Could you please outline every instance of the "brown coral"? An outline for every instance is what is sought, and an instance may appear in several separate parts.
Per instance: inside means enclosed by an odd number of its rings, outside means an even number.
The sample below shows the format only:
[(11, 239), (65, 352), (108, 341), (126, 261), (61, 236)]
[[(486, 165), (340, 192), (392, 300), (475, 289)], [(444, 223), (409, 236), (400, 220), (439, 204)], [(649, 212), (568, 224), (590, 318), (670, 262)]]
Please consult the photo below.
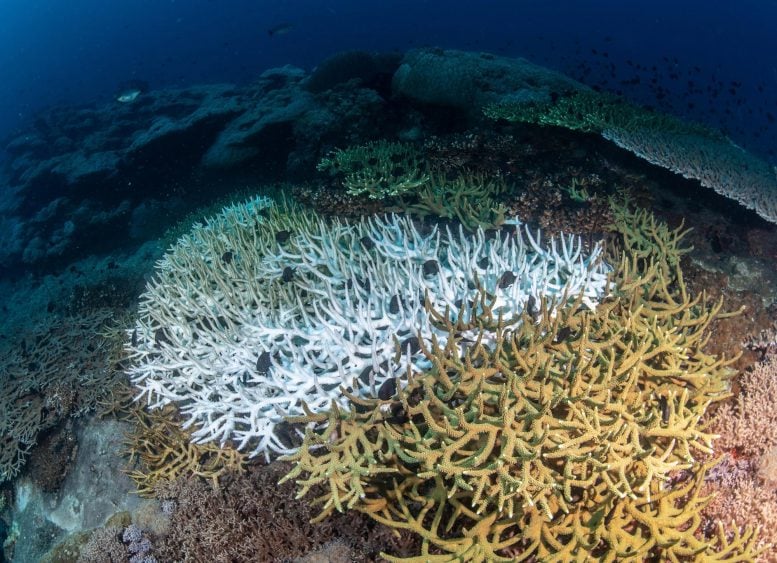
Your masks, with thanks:
[(184, 478), (157, 487), (158, 498), (171, 504), (171, 520), (168, 535), (159, 539), (155, 545), (155, 554), (160, 561), (176, 560), (249, 562), (262, 561), (287, 561), (323, 547), (336, 538), (353, 549), (359, 558), (354, 561), (375, 561), (381, 549), (390, 549), (405, 553), (417, 548), (417, 543), (409, 539), (407, 533), (395, 538), (389, 530), (360, 515), (340, 515), (319, 526), (309, 523), (314, 510), (305, 503), (294, 499), (294, 487), (290, 484), (277, 486), (279, 477), (289, 469), (288, 465), (276, 463), (268, 466), (252, 467), (246, 474), (229, 474), (224, 478), (218, 491), (202, 480)]

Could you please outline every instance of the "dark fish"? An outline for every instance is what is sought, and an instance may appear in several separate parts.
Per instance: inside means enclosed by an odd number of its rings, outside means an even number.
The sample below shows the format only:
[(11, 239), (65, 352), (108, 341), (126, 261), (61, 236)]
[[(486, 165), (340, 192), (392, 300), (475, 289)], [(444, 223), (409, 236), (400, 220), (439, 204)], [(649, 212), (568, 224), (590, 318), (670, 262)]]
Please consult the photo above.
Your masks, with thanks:
[(409, 421), (407, 414), (401, 402), (396, 402), (391, 404), (390, 413), (390, 417), (387, 418), (386, 421), (393, 424), (403, 424)]
[(136, 347), (138, 343), (138, 338), (137, 329), (133, 329), (131, 336), (131, 346)]
[(227, 251), (222, 254), (221, 258), (222, 262), (226, 264), (230, 264), (232, 262), (233, 258), (233, 254), (231, 251)]
[(439, 264), (435, 259), (431, 259), (426, 261), (423, 265), (423, 274), (426, 276), (433, 275), (439, 272)]
[(286, 267), (285, 267), (282, 274), (281, 279), (283, 282), (288, 283), (292, 281), (294, 277), (295, 271), (295, 269), (289, 266), (288, 266)]
[(554, 339), (554, 343), (560, 343), (565, 341), (569, 339), (573, 332), (569, 326), (563, 326), (557, 333)]
[(514, 283), (517, 278), (513, 272), (508, 270), (503, 273), (499, 280), (498, 285), (499, 288), (504, 289), (510, 287)]
[(256, 364), (256, 370), (259, 375), (268, 375), (269, 371), (272, 366), (272, 361), (271, 354), (266, 351), (259, 355)]
[(366, 236), (365, 236), (360, 239), (360, 243), (366, 248), (364, 249), (370, 250), (374, 247), (374, 243), (370, 237)]
[(388, 361), (384, 361), (380, 363), (377, 369), (373, 369), (373, 365), (369, 365), (362, 370), (358, 377), (361, 381), (365, 383), (369, 383), (373, 372), (377, 373), (382, 370), (382, 371), (386, 371), (388, 368)]
[(290, 23), (286, 22), (281, 22), (269, 28), (267, 31), (268, 36), (273, 37), (277, 35), (283, 35), (287, 33), (293, 29), (294, 25)]
[(662, 418), (662, 424), (668, 424), (670, 414), (668, 402), (665, 396), (661, 396), (659, 399), (659, 405), (661, 410)]
[(370, 292), (371, 290), (371, 283), (369, 278), (365, 278), (363, 279), (357, 276), (356, 280), (360, 287), (361, 286), (365, 291)]
[(486, 269), (489, 265), (489, 259), (487, 256), (482, 258), (477, 262), (477, 266), (482, 269)]
[(378, 398), (382, 400), (388, 400), (395, 395), (397, 390), (396, 381), (393, 377), (383, 382), (378, 391)]
[(283, 244), (287, 241), (288, 241), (291, 235), (291, 232), (287, 230), (281, 230), (275, 234), (275, 238), (276, 240), (279, 244)]
[(414, 354), (421, 349), (421, 344), (418, 336), (411, 336), (404, 340), (401, 344), (401, 350), (404, 352), (409, 349), (410, 354)]
[(534, 296), (530, 296), (527, 301), (526, 306), (526, 311), (531, 318), (536, 318), (539, 314), (539, 310), (537, 306), (537, 302)]
[(391, 298), (389, 305), (389, 312), (393, 314), (397, 314), (399, 312), (401, 303), (399, 295), (396, 295)]
[(161, 327), (155, 330), (154, 336), (155, 342), (158, 347), (164, 344), (172, 344), (164, 328)]

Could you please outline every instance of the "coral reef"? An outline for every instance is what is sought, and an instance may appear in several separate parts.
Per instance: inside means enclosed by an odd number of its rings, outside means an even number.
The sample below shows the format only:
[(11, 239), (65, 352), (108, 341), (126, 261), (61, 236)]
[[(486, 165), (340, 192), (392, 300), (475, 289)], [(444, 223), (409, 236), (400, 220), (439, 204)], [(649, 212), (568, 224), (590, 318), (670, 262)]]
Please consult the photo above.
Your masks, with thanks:
[(294, 421), (310, 423), (301, 450), (285, 457), (296, 464), (283, 480), (298, 480), (302, 496), (315, 486), (324, 486), (317, 522), (349, 507), (393, 528), (413, 531), (422, 539), (422, 551), (413, 561), (605, 560), (749, 560), (756, 554), (754, 533), (718, 530), (703, 538), (700, 513), (708, 501), (700, 492), (714, 436), (699, 423), (708, 406), (728, 397), (731, 359), (711, 357), (704, 352), (711, 322), (721, 314), (721, 304), (687, 294), (679, 264), (681, 232), (657, 226), (646, 214), (636, 214), (622, 234), (627, 242), (640, 241), (633, 249), (627, 245), (614, 277), (615, 293), (590, 311), (579, 302), (551, 310), (549, 298), (516, 320), (489, 314), (488, 296), (484, 294), (467, 322), (436, 312), (430, 317), (450, 338), (421, 347), (432, 367), (424, 370), (410, 368), (396, 379), (391, 395), (371, 400), (350, 395), (351, 408), (306, 415)]
[(758, 458), (777, 446), (777, 344), (771, 344), (766, 350), (764, 357), (750, 370), (741, 375), (738, 381), (741, 390), (735, 400), (720, 405), (713, 415), (713, 430), (721, 436), (718, 442), (718, 447), (723, 450), (734, 451), (749, 458)]
[(767, 547), (763, 560), (772, 561), (777, 559), (777, 430), (777, 334), (767, 330), (757, 341), (751, 341), (750, 345), (760, 349), (763, 356), (751, 369), (743, 373), (738, 380), (739, 392), (733, 400), (720, 405), (709, 417), (711, 430), (721, 435), (715, 447), (724, 453), (721, 463), (713, 469), (705, 485), (706, 491), (715, 495), (703, 515), (711, 522), (721, 522), (741, 530), (750, 527), (761, 527), (761, 542)]
[[(542, 297), (561, 301), (579, 296), (591, 308), (606, 291), (608, 266), (599, 259), (599, 246), (583, 253), (579, 239), (565, 236), (543, 245), (540, 238), (514, 224), (497, 236), (479, 229), (472, 233), (434, 228), (421, 233), (410, 218), (389, 215), (350, 222), (325, 220), (290, 204), (278, 205), (263, 197), (229, 207), (181, 239), (159, 263), (157, 275), (141, 298), (138, 323), (129, 333), (130, 374), (143, 402), (154, 408), (177, 402), (187, 428), (193, 426), (195, 442), (231, 443), (250, 456), (292, 452), (297, 433), (284, 422), (284, 417), (303, 414), (303, 401), (313, 410), (328, 409), (332, 400), (345, 404), (341, 388), (359, 394), (376, 396), (382, 385), (409, 366), (428, 362), (419, 348), (447, 335), (427, 327), (428, 306), (456, 311), (474, 295), (472, 288), (479, 284), (497, 299), (494, 314), (518, 315), (530, 303), (538, 303)], [(403, 353), (395, 356), (395, 343), (400, 343)]]
[[(157, 559), (154, 555), (154, 547), (148, 532), (142, 529), (133, 523), (121, 523), (122, 520), (127, 521), (126, 514), (121, 514), (113, 517), (105, 526), (93, 530), (81, 545), (75, 544), (68, 546), (68, 552), (78, 551), (77, 563), (157, 563)], [(58, 563), (55, 557), (47, 559), (51, 563)], [(56, 553), (64, 555), (64, 545)]]

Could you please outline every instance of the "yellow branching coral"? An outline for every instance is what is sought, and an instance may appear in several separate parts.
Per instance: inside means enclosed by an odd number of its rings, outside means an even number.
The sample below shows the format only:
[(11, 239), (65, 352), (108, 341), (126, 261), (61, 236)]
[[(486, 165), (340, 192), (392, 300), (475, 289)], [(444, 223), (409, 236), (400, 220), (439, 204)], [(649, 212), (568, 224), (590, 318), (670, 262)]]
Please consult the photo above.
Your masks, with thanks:
[(614, 277), (615, 293), (592, 311), (578, 301), (561, 309), (546, 302), (508, 322), (489, 313), (489, 296), (482, 290), (465, 323), (451, 321), (452, 315), (436, 312), (431, 317), (448, 339), (421, 346), (430, 369), (408, 369), (387, 399), (350, 398), (352, 409), (300, 417), (296, 421), (309, 423), (302, 448), (286, 458), (297, 463), (285, 479), (297, 479), (303, 496), (313, 485), (324, 485), (328, 492), (319, 498), (321, 520), (336, 510), (355, 509), (392, 528), (410, 530), (422, 537), (422, 552), (411, 561), (640, 561), (651, 558), (672, 561), (707, 560), (743, 561), (754, 556), (755, 534), (702, 537), (700, 511), (709, 500), (698, 493), (707, 466), (698, 461), (711, 452), (713, 437), (699, 421), (709, 405), (728, 396), (731, 359), (714, 358), (704, 352), (711, 322), (721, 315), (721, 303), (687, 294), (678, 262), (681, 233), (660, 227), (643, 215), (628, 236), (648, 243), (625, 249)]
[(507, 209), (503, 204), (498, 202), (496, 198), (508, 190), (503, 179), (489, 178), (474, 174), (463, 174), (451, 180), (441, 175), (434, 174), (429, 182), (412, 195), (415, 201), (403, 201), (403, 209), (407, 212), (419, 215), (424, 217), (430, 215), (459, 221), (466, 229), (475, 230), (479, 227), (486, 229), (498, 227), (504, 222)]
[(231, 447), (220, 447), (215, 443), (196, 444), (191, 442), (191, 433), (181, 429), (180, 423), (177, 419), (174, 407), (169, 406), (151, 413), (137, 406), (133, 410), (136, 427), (125, 439), (126, 453), (129, 457), (127, 474), (136, 484), (138, 493), (142, 496), (154, 496), (154, 488), (158, 482), (172, 481), (182, 476), (194, 475), (210, 481), (214, 487), (218, 489), (218, 480), (230, 471), (244, 472), (247, 457)]

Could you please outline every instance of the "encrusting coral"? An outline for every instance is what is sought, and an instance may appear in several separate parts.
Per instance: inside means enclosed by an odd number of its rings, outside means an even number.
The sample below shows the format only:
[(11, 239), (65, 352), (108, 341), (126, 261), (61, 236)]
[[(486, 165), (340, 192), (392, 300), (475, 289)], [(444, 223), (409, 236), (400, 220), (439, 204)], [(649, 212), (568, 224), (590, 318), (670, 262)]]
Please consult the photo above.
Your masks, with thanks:
[[(250, 456), (292, 452), (298, 438), (283, 417), (303, 414), (302, 402), (314, 411), (328, 408), (332, 400), (346, 404), (341, 387), (360, 395), (376, 396), (381, 387), (412, 364), (417, 368), (428, 367), (420, 345), (430, 345), (433, 337), (442, 343), (448, 336), (428, 323), (427, 299), (435, 308), (456, 310), (474, 296), (473, 288), (479, 284), (496, 299), (494, 313), (504, 310), (516, 315), (544, 295), (562, 301), (581, 294), (585, 306), (592, 307), (606, 291), (609, 266), (601, 260), (599, 245), (584, 253), (580, 239), (568, 235), (542, 244), (540, 236), (511, 223), (497, 233), (431, 228), (424, 232), (407, 216), (388, 215), (355, 221), (327, 220), (289, 204), (278, 205), (264, 197), (229, 207), (181, 239), (158, 264), (158, 272), (141, 299), (138, 324), (129, 332), (127, 345), (133, 364), (128, 371), (144, 402), (152, 408), (177, 403), (186, 428), (193, 426), (193, 441), (229, 443)], [(403, 353), (395, 357), (395, 344), (400, 343)]]
[(700, 512), (710, 499), (699, 494), (714, 438), (699, 422), (708, 406), (727, 397), (733, 359), (716, 358), (704, 352), (711, 321), (724, 315), (721, 303), (688, 295), (679, 265), (681, 231), (657, 226), (648, 214), (621, 212), (626, 241), (644, 241), (633, 250), (625, 245), (618, 268), (612, 275), (615, 291), (594, 309), (583, 307), (580, 299), (558, 308), (550, 297), (514, 316), (491, 314), (493, 298), (483, 289), (467, 315), (436, 311), (427, 301), (431, 322), (449, 338), (421, 344), (431, 368), (408, 367), (378, 399), (349, 395), (350, 405), (293, 419), (309, 424), (302, 447), (286, 458), (296, 464), (283, 480), (297, 480), (301, 496), (320, 484), (326, 492), (315, 500), (322, 508), (317, 520), (350, 507), (394, 528), (416, 532), (422, 540), (422, 552), (410, 561), (642, 561), (648, 559), (675, 561), (751, 561), (755, 556), (756, 535), (751, 531), (725, 531), (720, 526), (708, 537), (702, 536)]

